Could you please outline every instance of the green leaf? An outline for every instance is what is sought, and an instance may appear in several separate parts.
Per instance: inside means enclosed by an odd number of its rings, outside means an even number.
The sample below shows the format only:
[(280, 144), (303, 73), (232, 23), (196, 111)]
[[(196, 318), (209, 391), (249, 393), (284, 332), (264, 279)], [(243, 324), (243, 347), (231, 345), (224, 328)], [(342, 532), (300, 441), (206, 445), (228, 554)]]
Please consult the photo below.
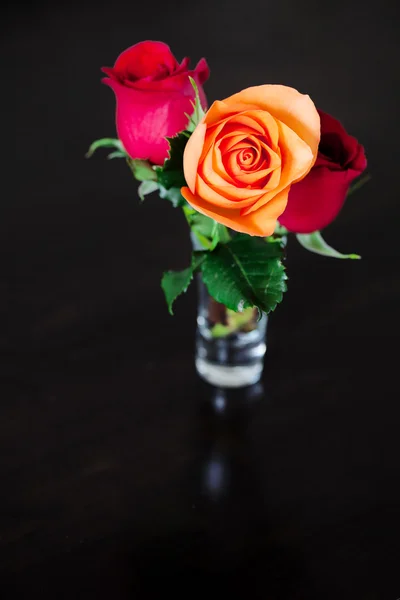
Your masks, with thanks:
[(278, 222), (277, 222), (275, 227), (274, 234), (276, 236), (281, 237), (286, 236), (289, 232), (285, 227)]
[(183, 153), (189, 137), (189, 133), (185, 131), (171, 138), (167, 138), (170, 145), (169, 152), (169, 158), (167, 158), (162, 166), (155, 169), (158, 182), (167, 190), (173, 187), (180, 188), (187, 185), (183, 173)]
[(282, 248), (286, 247), (288, 238), (289, 231), (283, 226), (277, 221), (273, 234), (265, 238), (266, 243), (276, 243), (280, 244)]
[[(119, 139), (111, 138), (103, 138), (93, 142), (90, 146), (88, 151), (85, 156), (89, 159), (94, 153), (94, 152), (100, 148), (113, 148), (119, 152), (117, 153), (121, 153), (121, 157), (127, 157), (124, 147)], [(113, 157), (110, 154), (109, 157)]]
[(133, 174), (134, 178), (140, 181), (157, 180), (157, 175), (155, 171), (149, 162), (145, 160), (127, 158), (127, 162)]
[(202, 246), (208, 250), (215, 247), (218, 243), (217, 230), (217, 223), (212, 219), (198, 212), (189, 206), (185, 206), (183, 209), (190, 228), (200, 242)]
[(195, 253), (192, 258), (191, 266), (181, 271), (169, 271), (164, 273), (162, 278), (161, 285), (164, 292), (169, 312), (172, 316), (173, 312), (172, 307), (174, 302), (179, 295), (186, 292), (193, 277), (193, 273), (197, 270), (205, 258), (202, 253)]
[(188, 222), (191, 228), (202, 235), (206, 237), (212, 237), (213, 233), (215, 230), (217, 223), (212, 219), (198, 212), (194, 209), (188, 205), (183, 209)]
[(148, 195), (157, 190), (158, 190), (158, 185), (156, 181), (142, 181), (138, 188), (138, 194), (140, 198), (142, 201), (144, 200), (146, 195)]
[(270, 313), (282, 299), (283, 293), (286, 289), (286, 276), (281, 259), (284, 251), (279, 244), (266, 244), (263, 239), (240, 234), (234, 237), (229, 243), (218, 245), (214, 251), (206, 253), (202, 265), (202, 272), (203, 280), (211, 296), (232, 310), (241, 312), (248, 307), (257, 307), (261, 312)]
[(306, 249), (310, 251), (324, 256), (336, 258), (341, 259), (360, 259), (361, 256), (354, 254), (343, 254), (337, 251), (326, 243), (321, 235), (320, 231), (316, 231), (310, 234), (296, 234), (297, 239), (302, 246)]
[(180, 187), (174, 187), (167, 189), (159, 183), (158, 185), (160, 198), (167, 199), (172, 203), (174, 207), (180, 207), (186, 205), (186, 201), (181, 194)]
[(111, 153), (107, 156), (107, 159), (112, 160), (110, 159), (119, 158), (126, 158), (127, 156), (125, 153), (117, 150)]
[(266, 243), (270, 244), (274, 244), (278, 247), (282, 248), (282, 249), (286, 247), (287, 243), (287, 237), (286, 235), (282, 235), (282, 237), (278, 236), (277, 237), (275, 233), (274, 234), (265, 238), (264, 239)]
[(231, 239), (231, 237), (229, 231), (227, 227), (221, 224), (218, 224), (218, 230), (219, 242), (223, 244), (224, 244), (228, 243)]
[(349, 190), (348, 189), (347, 197), (349, 196), (357, 190), (359, 189), (372, 178), (370, 174), (365, 174), (361, 176), (351, 185), (351, 186)]
[(226, 243), (230, 240), (230, 237), (226, 227), (212, 219), (196, 211), (187, 204), (183, 209), (187, 220), (192, 232), (193, 232), (204, 248), (208, 250), (213, 250), (219, 242)]
[(193, 132), (196, 127), (205, 114), (201, 104), (198, 87), (194, 79), (189, 75), (189, 79), (195, 93), (195, 100), (191, 102), (193, 108), (193, 112), (191, 116), (187, 115), (189, 122), (187, 127), (187, 131)]

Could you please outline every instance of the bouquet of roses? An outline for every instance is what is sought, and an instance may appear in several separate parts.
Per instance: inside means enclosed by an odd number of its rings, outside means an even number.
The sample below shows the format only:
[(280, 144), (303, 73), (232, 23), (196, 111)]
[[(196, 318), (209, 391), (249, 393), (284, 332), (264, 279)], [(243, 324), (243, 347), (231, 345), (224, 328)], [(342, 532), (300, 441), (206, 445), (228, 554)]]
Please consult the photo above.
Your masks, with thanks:
[[(352, 183), (367, 167), (363, 148), (335, 118), (317, 109), (310, 97), (284, 85), (262, 85), (249, 88), (222, 100), (214, 101), (208, 110), (203, 86), (209, 75), (208, 65), (203, 58), (192, 71), (187, 57), (179, 64), (165, 43), (148, 41), (136, 44), (122, 53), (112, 68), (102, 68), (108, 77), (102, 81), (114, 90), (117, 102), (116, 119), (118, 139), (100, 139), (91, 145), (88, 156), (101, 147), (113, 148), (109, 158), (124, 158), (139, 183), (138, 194), (142, 200), (153, 191), (181, 210), (191, 231), (194, 251), (186, 269), (179, 272), (168, 271), (163, 276), (162, 285), (171, 314), (174, 300), (187, 289), (195, 273), (199, 271), (203, 282), (217, 307), (223, 306), (229, 314), (250, 312), (270, 313), (281, 300), (286, 287), (286, 276), (283, 261), (287, 236), (291, 232), (306, 249), (323, 255), (338, 258), (360, 258), (354, 254), (340, 254), (323, 240), (320, 231), (336, 218), (347, 196), (367, 178)], [(230, 325), (225, 316), (218, 324), (229, 329)]]

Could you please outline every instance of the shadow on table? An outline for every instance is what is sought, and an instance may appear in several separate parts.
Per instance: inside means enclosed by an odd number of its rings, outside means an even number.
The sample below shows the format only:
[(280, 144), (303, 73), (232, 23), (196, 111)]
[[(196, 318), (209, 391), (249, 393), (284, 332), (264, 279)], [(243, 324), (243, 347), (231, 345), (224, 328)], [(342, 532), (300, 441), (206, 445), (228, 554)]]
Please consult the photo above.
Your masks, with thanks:
[(287, 539), (287, 533), (270, 522), (258, 471), (263, 462), (255, 464), (249, 426), (263, 404), (268, 402), (262, 383), (240, 390), (230, 390), (203, 386), (203, 401), (200, 405), (193, 434), (193, 443), (197, 449), (196, 459), (191, 463), (177, 495), (181, 494), (191, 503), (192, 513), (188, 516), (183, 505), (181, 521), (185, 524), (178, 529), (171, 528), (171, 533), (141, 543), (131, 556), (133, 573), (132, 591), (140, 597), (152, 598), (163, 589), (179, 595), (221, 594), (225, 597), (247, 593), (252, 598), (290, 600), (314, 598), (301, 555)]

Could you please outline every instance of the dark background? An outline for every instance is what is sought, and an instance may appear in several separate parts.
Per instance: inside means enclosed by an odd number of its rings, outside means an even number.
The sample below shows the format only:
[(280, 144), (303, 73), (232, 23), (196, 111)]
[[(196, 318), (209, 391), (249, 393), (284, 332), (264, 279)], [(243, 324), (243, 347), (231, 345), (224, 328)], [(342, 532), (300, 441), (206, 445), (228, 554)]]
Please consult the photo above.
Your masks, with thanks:
[[(115, 0), (111, 3), (88, 2), (16, 3), (4, 7), (1, 22), (2, 189), (0, 207), (0, 592), (5, 599), (31, 597), (39, 592), (42, 598), (156, 598), (167, 592), (191, 597), (200, 592), (276, 599), (395, 600), (400, 596), (400, 533), (398, 348), (399, 268), (398, 123), (398, 10), (386, 3), (286, 1), (275, 2), (130, 2)], [(336, 221), (325, 230), (326, 240), (343, 252), (360, 252), (363, 261), (335, 261), (307, 253), (292, 240), (288, 248), (289, 292), (268, 323), (268, 350), (263, 387), (227, 397), (228, 413), (218, 416), (212, 409), (216, 392), (199, 382), (192, 366), (196, 302), (194, 288), (176, 304), (176, 316), (169, 317), (159, 285), (162, 270), (187, 266), (190, 247), (184, 219), (167, 203), (152, 197), (140, 205), (133, 180), (123, 161), (106, 161), (103, 153), (87, 161), (83, 156), (93, 139), (114, 135), (114, 94), (100, 83), (100, 66), (113, 64), (121, 50), (145, 38), (168, 42), (178, 59), (207, 57), (212, 74), (205, 88), (210, 101), (259, 83), (283, 83), (310, 94), (320, 108), (335, 115), (365, 146), (372, 180), (351, 198)]]

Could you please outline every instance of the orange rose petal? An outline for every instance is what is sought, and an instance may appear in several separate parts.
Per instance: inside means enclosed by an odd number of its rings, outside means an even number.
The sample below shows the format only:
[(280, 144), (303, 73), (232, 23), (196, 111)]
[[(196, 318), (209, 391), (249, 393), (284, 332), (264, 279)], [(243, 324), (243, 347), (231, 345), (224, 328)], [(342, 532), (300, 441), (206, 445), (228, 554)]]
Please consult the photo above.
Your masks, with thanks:
[(270, 177), (264, 188), (266, 192), (277, 189), (278, 186), (281, 178), (281, 169), (282, 168), (278, 167), (271, 172)]
[(261, 157), (255, 153), (250, 153), (248, 149), (244, 150), (237, 151), (238, 153), (236, 168), (237, 168), (237, 176), (247, 175), (248, 174), (253, 174), (268, 168), (268, 163), (261, 155)]
[(210, 154), (212, 161), (212, 167), (221, 177), (225, 179), (228, 184), (234, 184), (234, 180), (232, 178), (226, 171), (225, 167), (223, 163), (221, 153), (217, 145), (215, 145), (209, 152), (204, 160), (204, 163), (206, 159)]
[(239, 232), (255, 236), (268, 236), (272, 234), (275, 228), (277, 219), (285, 210), (287, 202), (287, 193), (278, 194), (275, 199), (260, 209), (257, 214), (253, 213), (247, 216), (242, 216), (239, 210), (228, 210), (221, 208), (216, 209), (216, 207), (207, 203), (196, 195), (193, 195), (188, 187), (183, 187), (180, 191), (188, 203), (199, 212), (232, 229)]
[(205, 121), (208, 126), (214, 124), (216, 124), (225, 119), (230, 115), (235, 113), (235, 109), (232, 102), (230, 107), (227, 106), (224, 101), (217, 100), (212, 103), (206, 114)]
[(231, 185), (213, 187), (208, 185), (199, 172), (196, 183), (196, 194), (207, 202), (213, 204), (217, 207), (221, 207), (229, 209), (238, 208), (245, 208), (255, 203), (263, 195), (263, 191), (259, 189), (237, 188), (239, 187)]
[(241, 140), (245, 138), (252, 132), (249, 128), (243, 125), (230, 126), (229, 119), (225, 119), (214, 126), (208, 126), (200, 161), (202, 160), (213, 146), (217, 144), (226, 137), (237, 136), (242, 136)]
[(228, 134), (221, 138), (217, 140), (215, 145), (220, 148), (222, 153), (224, 154), (228, 152), (238, 144), (245, 144), (246, 148), (248, 146), (248, 142), (246, 141), (248, 137), (248, 132), (243, 132), (239, 133), (235, 132), (237, 133)]
[(296, 133), (283, 123), (278, 122), (280, 140), (282, 167), (282, 182), (293, 183), (307, 174), (311, 168), (313, 161), (313, 155), (311, 150), (307, 143), (302, 140)]
[(248, 135), (250, 130), (244, 126), (238, 126), (232, 129), (229, 124), (229, 118), (221, 121), (217, 124), (212, 126), (208, 126), (204, 142), (202, 154), (200, 160), (202, 160), (208, 152), (212, 146), (216, 144), (221, 139), (220, 136), (233, 135), (238, 135), (238, 132), (241, 132), (244, 138)]
[[(233, 138), (222, 139), (220, 145), (218, 141), (217, 143), (222, 152), (223, 148), (224, 155), (225, 154), (231, 151), (246, 149), (250, 147), (249, 141), (247, 137), (239, 136), (241, 139), (235, 143), (235, 139)], [(259, 151), (261, 147), (255, 143), (250, 145), (255, 148)], [(223, 144), (224, 141), (226, 141), (226, 144)]]
[(266, 178), (272, 173), (273, 169), (260, 169), (259, 171), (255, 171), (243, 172), (236, 176), (236, 180), (241, 184), (247, 186), (256, 186), (262, 190), (266, 189), (266, 183), (257, 183), (267, 179)]
[(220, 128), (221, 125), (223, 125), (215, 139), (219, 141), (220, 140), (234, 136), (243, 135), (243, 139), (250, 136), (255, 135), (262, 135), (260, 134), (256, 134), (252, 128), (248, 127), (243, 124), (235, 124), (228, 120), (220, 123), (217, 127)]
[(248, 112), (235, 115), (229, 118), (228, 123), (233, 125), (236, 127), (239, 125), (243, 127), (247, 127), (253, 134), (257, 133), (262, 135), (266, 135), (266, 130), (263, 122), (260, 123), (257, 119), (253, 118), (253, 113), (258, 111), (248, 111)]
[(280, 169), (281, 165), (281, 159), (275, 152), (268, 148), (268, 152), (263, 151), (267, 154), (261, 165), (260, 158), (255, 159), (254, 166), (250, 164), (248, 169), (238, 163), (237, 154), (241, 152), (241, 150), (232, 150), (228, 157), (225, 160), (227, 167), (227, 171), (234, 179), (243, 183), (246, 176), (251, 174), (251, 179), (247, 182), (250, 184), (255, 182), (257, 173), (259, 174), (258, 178), (260, 179), (271, 173), (277, 169)]
[(224, 120), (217, 125), (212, 127), (208, 127), (206, 135), (202, 155), (202, 159), (206, 155), (212, 146), (218, 143), (217, 139), (225, 124)]
[[(312, 165), (313, 157), (311, 150), (307, 144), (293, 131), (288, 127), (282, 123), (278, 122), (278, 126), (280, 131), (280, 144), (282, 155), (282, 166), (279, 184), (268, 193), (266, 197), (267, 201), (271, 200), (274, 196), (308, 173)], [(246, 213), (257, 211), (263, 203), (265, 199), (260, 199), (251, 206), (247, 208)]]
[(250, 110), (249, 109), (248, 103), (244, 104), (230, 102), (228, 105), (225, 101), (216, 100), (211, 106), (208, 110), (205, 116), (205, 122), (208, 126), (217, 124), (228, 117), (239, 114), (244, 111)]
[(252, 106), (256, 105), (260, 109), (267, 111), (274, 117), (284, 123), (295, 132), (306, 142), (311, 149), (314, 159), (316, 159), (320, 137), (320, 118), (313, 102), (309, 96), (302, 94), (293, 88), (280, 85), (262, 85), (248, 88), (223, 100), (224, 110), (229, 111), (230, 106), (234, 107), (238, 105), (242, 106), (248, 104)]
[(201, 163), (198, 168), (198, 172), (209, 185), (214, 186), (222, 185), (223, 186), (229, 184), (235, 185), (234, 180), (230, 176), (228, 172), (223, 168), (224, 166), (222, 162), (222, 171), (216, 170), (213, 163), (213, 154), (214, 156), (213, 148), (211, 148), (204, 159)]
[[(227, 172), (231, 175), (235, 182), (239, 182), (243, 183), (243, 178), (249, 176), (252, 178), (244, 185), (249, 185), (255, 182), (257, 180), (253, 177), (258, 175), (258, 180), (265, 176), (267, 176), (270, 171), (267, 166), (267, 162), (264, 160), (261, 165), (259, 160), (257, 160), (259, 167), (253, 170), (250, 168), (245, 170), (242, 165), (239, 164), (237, 154), (243, 151), (233, 151), (227, 158), (225, 161), (227, 168)], [(261, 188), (263, 186), (257, 186)]]
[(252, 144), (244, 148), (236, 149), (232, 151), (238, 153), (238, 163), (242, 169), (246, 170), (247, 169), (251, 170), (255, 168), (261, 164), (265, 164), (265, 159), (261, 154), (259, 146)]
[(252, 110), (245, 113), (242, 113), (241, 117), (246, 116), (251, 117), (252, 121), (260, 126), (264, 134), (268, 139), (268, 141), (271, 147), (276, 148), (278, 144), (279, 136), (279, 132), (275, 118), (269, 114), (269, 112), (261, 110)]
[(246, 227), (244, 220), (240, 220), (240, 210), (234, 210), (230, 211), (219, 208), (217, 214), (215, 207), (205, 202), (197, 196), (193, 195), (188, 187), (181, 188), (182, 195), (191, 206), (199, 212), (236, 231), (243, 233), (247, 233), (251, 235), (256, 235)]
[(202, 154), (202, 159), (206, 155), (210, 148), (215, 144), (219, 142), (226, 137), (237, 136), (242, 136), (243, 139), (250, 135), (254, 130), (244, 124), (232, 123), (229, 117), (220, 121), (217, 124), (208, 126)]
[(237, 150), (248, 148), (254, 148), (260, 156), (263, 154), (264, 145), (262, 145), (258, 136), (251, 136), (251, 137), (243, 139), (232, 145), (228, 139), (226, 144), (221, 144), (221, 152), (223, 148), (225, 152), (227, 149), (232, 151)]
[(274, 169), (282, 167), (281, 166), (281, 154), (276, 152), (270, 148), (269, 147), (265, 147), (263, 148), (268, 157), (269, 164), (270, 168)]
[[(287, 188), (276, 195), (268, 202), (260, 207), (257, 211), (253, 211), (248, 214), (244, 214), (244, 210), (241, 211), (241, 220), (245, 220), (248, 226), (259, 227), (263, 235), (267, 236), (272, 234), (275, 228), (277, 220), (284, 211), (286, 207), (288, 199), (289, 189)], [(267, 233), (264, 231), (270, 231)]]
[(242, 138), (242, 136), (238, 136), (239, 140), (236, 144), (231, 144), (230, 140), (226, 141), (223, 139), (215, 145), (221, 149), (221, 153), (224, 157), (230, 151), (232, 152), (238, 150), (252, 147), (260, 153), (263, 152), (267, 155), (270, 166), (277, 169), (281, 163), (281, 159), (279, 147), (277, 147), (276, 151), (270, 148), (266, 143), (261, 141), (258, 137)]
[(203, 145), (207, 129), (207, 126), (203, 123), (199, 123), (193, 132), (188, 141), (184, 150), (183, 165), (184, 174), (186, 182), (189, 187), (194, 193), (195, 189), (198, 165), (202, 153)]
[(275, 148), (272, 149), (264, 140), (260, 139), (258, 141), (260, 145), (264, 150), (264, 151), (272, 157), (273, 156), (272, 152), (273, 153), (277, 156), (280, 161), (281, 159), (281, 151), (279, 145)]
[(223, 163), (225, 164), (227, 171), (233, 179), (236, 179), (236, 176), (241, 173), (241, 169), (237, 161), (239, 150), (237, 151), (232, 151), (224, 156), (223, 157)]
[(270, 161), (268, 155), (267, 157), (260, 147), (253, 144), (249, 147), (240, 149), (233, 149), (231, 154), (237, 155), (237, 163), (235, 167), (231, 165), (237, 175), (251, 173), (269, 168), (270, 166)]
[(236, 207), (241, 205), (246, 206), (253, 204), (259, 200), (265, 194), (265, 190), (261, 187), (253, 186), (255, 187), (245, 186), (241, 187), (237, 186), (231, 186), (221, 186), (215, 187), (219, 195), (224, 196), (227, 200), (227, 206), (232, 206), (232, 202), (234, 202)]

